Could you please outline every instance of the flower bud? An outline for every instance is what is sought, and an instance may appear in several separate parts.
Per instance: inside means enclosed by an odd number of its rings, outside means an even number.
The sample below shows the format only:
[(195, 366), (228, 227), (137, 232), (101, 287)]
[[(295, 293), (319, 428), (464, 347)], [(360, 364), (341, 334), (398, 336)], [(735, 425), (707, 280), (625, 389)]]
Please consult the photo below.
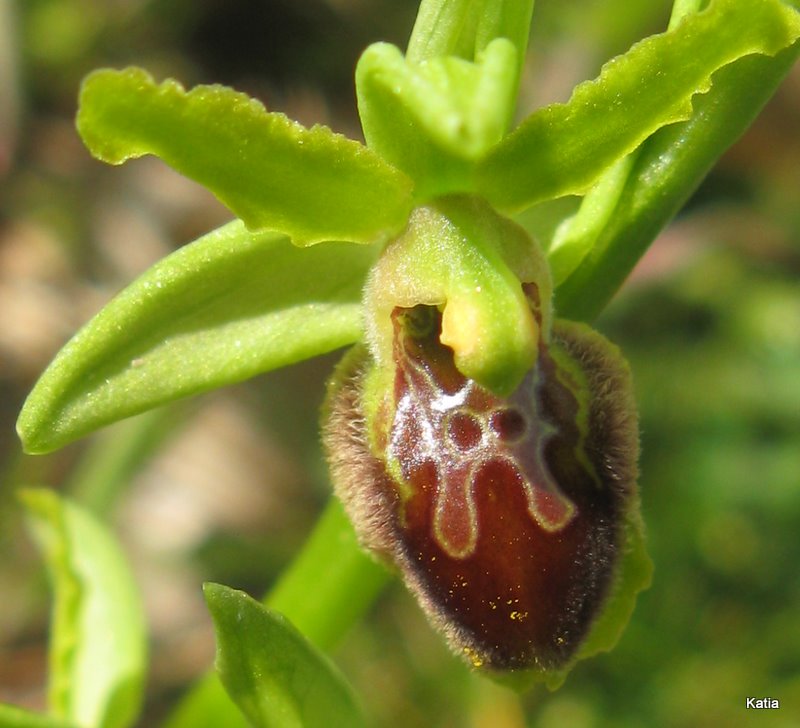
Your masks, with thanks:
[[(636, 488), (638, 431), (629, 370), (616, 347), (585, 325), (555, 320), (550, 327), (541, 324), (544, 307), (536, 280), (519, 284), (537, 331), (535, 362), (507, 397), (493, 392), (458, 371), (453, 350), (442, 342), (442, 312), (435, 305), (395, 306), (391, 311), (392, 363), (380, 365), (365, 347), (357, 347), (342, 362), (330, 388), (324, 438), (336, 489), (364, 545), (396, 566), (435, 626), (443, 632), (452, 648), (476, 666), (496, 671), (527, 670), (545, 677), (562, 672), (575, 658), (603, 609), (613, 602), (618, 611), (627, 612), (633, 595), (619, 596), (622, 556), (632, 548), (631, 532), (641, 539)], [(634, 596), (650, 575), (646, 573), (625, 586)], [(619, 632), (617, 624), (604, 620), (603, 631)]]

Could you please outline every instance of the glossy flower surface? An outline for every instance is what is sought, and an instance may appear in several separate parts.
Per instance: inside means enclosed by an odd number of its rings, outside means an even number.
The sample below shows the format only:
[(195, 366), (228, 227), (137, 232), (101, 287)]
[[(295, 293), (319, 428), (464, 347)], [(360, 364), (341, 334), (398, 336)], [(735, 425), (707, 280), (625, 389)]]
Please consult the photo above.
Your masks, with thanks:
[(626, 539), (622, 527), (630, 508), (638, 505), (635, 486), (638, 433), (629, 372), (617, 349), (587, 326), (556, 321), (546, 342), (536, 283), (525, 283), (523, 289), (541, 333), (535, 365), (509, 397), (499, 397), (461, 374), (453, 363), (453, 350), (441, 343), (441, 314), (436, 307), (395, 308), (392, 314), (394, 371), (391, 388), (362, 348), (344, 361), (331, 395), (326, 441), (339, 493), (365, 545), (394, 562), (432, 620), (445, 633), (452, 647), (477, 667), (505, 670), (557, 671), (570, 662), (603, 607), (615, 577), (618, 557)]

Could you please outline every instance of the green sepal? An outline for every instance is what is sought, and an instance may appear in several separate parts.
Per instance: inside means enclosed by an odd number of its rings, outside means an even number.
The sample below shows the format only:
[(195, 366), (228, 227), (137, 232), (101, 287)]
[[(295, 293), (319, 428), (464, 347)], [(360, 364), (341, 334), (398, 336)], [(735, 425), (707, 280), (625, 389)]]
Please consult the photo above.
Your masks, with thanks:
[(132, 724), (140, 709), (146, 665), (146, 625), (140, 598), (124, 556), (114, 538), (102, 524), (84, 510), (48, 490), (30, 489), (22, 492), (20, 497), (26, 509), (31, 530), (45, 558), (54, 590), (54, 603), (49, 660), (50, 673), (48, 697), (51, 711), (56, 718), (95, 728), (123, 728)]
[(713, 89), (695, 101), (697, 112), (688, 121), (661, 129), (630, 157), (631, 169), (625, 176), (623, 190), (614, 192), (613, 213), (598, 220), (601, 224), (586, 227), (587, 237), (578, 234), (573, 252), (584, 251), (578, 266), (556, 289), (556, 308), (562, 316), (582, 320), (591, 320), (599, 314), (611, 299), (654, 239), (685, 203), (723, 152), (751, 125), (800, 55), (799, 41), (773, 58), (762, 56), (746, 57), (724, 68), (715, 76)]
[(186, 246), (156, 264), (109, 303), (62, 350), (41, 377), (24, 406), (16, 425), (25, 450), (34, 453), (50, 451), (102, 426), (178, 398), (206, 391), (345, 346), (359, 339), (362, 331), (360, 299), (363, 282), (378, 250), (374, 247), (338, 243), (299, 249), (281, 234), (249, 232), (236, 220)]
[(487, 155), (477, 168), (476, 190), (502, 211), (517, 211), (545, 199), (586, 192), (606, 169), (633, 150), (660, 127), (688, 119), (692, 113), (692, 96), (710, 89), (715, 71), (749, 54), (774, 55), (800, 38), (800, 14), (779, 0), (714, 0), (704, 12), (689, 15), (671, 31), (645, 39), (605, 65), (598, 79), (578, 85), (568, 103), (549, 105), (530, 116)]
[(513, 391), (536, 360), (540, 329), (521, 285), (528, 282), (537, 284), (542, 313), (541, 325), (547, 337), (551, 318), (550, 306), (552, 291), (548, 269), (542, 253), (523, 229), (511, 221), (500, 216), (479, 198), (453, 196), (438, 199), (434, 204), (414, 210), (404, 234), (387, 247), (371, 274), (365, 292), (365, 314), (370, 351), (380, 370), (392, 369), (392, 310), (397, 307), (409, 308), (419, 304), (442, 308), (442, 342), (453, 349), (456, 366), (461, 373), (497, 394), (506, 395)]
[(93, 72), (83, 81), (76, 127), (94, 156), (113, 165), (147, 154), (155, 154), (178, 171), (208, 188), (252, 229), (277, 231), (290, 236), (295, 244), (302, 245), (331, 240), (367, 243), (384, 241), (402, 228), (411, 206), (411, 184), (407, 177), (362, 145), (318, 124), (309, 130), (279, 113), (267, 112), (259, 101), (220, 85), (198, 86), (187, 92), (173, 79), (157, 85), (149, 74), (135, 67), (119, 71), (106, 69)]
[(414, 179), (416, 200), (461, 189), (475, 162), (502, 138), (510, 122), (515, 102), (517, 52), (512, 42), (504, 38), (497, 38), (478, 54), (476, 63), (451, 56), (414, 63), (408, 62), (396, 47), (387, 43), (375, 43), (363, 53), (356, 69), (356, 84), (361, 121), (368, 146)]
[(217, 638), (216, 666), (223, 684), (231, 697), (253, 725), (259, 728), (303, 728), (307, 726), (339, 725), (356, 728), (365, 725), (351, 689), (341, 674), (324, 654), (312, 645), (284, 616), (260, 604), (242, 592), (216, 584), (206, 584), (203, 589), (214, 621)]

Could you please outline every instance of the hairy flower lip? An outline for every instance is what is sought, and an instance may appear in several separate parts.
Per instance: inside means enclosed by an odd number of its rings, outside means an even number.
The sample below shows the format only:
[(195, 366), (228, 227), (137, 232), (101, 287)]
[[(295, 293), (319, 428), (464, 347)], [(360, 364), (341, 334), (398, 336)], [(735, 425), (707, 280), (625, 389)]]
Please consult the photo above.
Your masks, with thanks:
[[(371, 411), (364, 403), (374, 365), (365, 349), (358, 348), (344, 359), (330, 392), (324, 436), (336, 487), (363, 544), (395, 565), (435, 626), (443, 632), (452, 648), (475, 666), (501, 672), (527, 670), (546, 675), (562, 669), (570, 663), (606, 601), (624, 543), (621, 525), (634, 501), (638, 434), (629, 373), (616, 348), (584, 325), (558, 321), (554, 324), (552, 344), (542, 347), (536, 370), (553, 384), (540, 390), (541, 416), (553, 418), (569, 397), (568, 381), (582, 378), (589, 402), (581, 409), (576, 400), (566, 417), (574, 417), (573, 439), (580, 434), (581, 418), (586, 429), (579, 455), (564, 437), (549, 439), (542, 454), (574, 512), (553, 530), (542, 529), (531, 516), (524, 487), (512, 486), (502, 458), (484, 462), (480, 486), (474, 488), (476, 524), (473, 548), (446, 549), (435, 526), (435, 495), (437, 478), (430, 460), (420, 458), (406, 482), (397, 482), (403, 466), (393, 465), (387, 448), (391, 440), (374, 422), (391, 416), (391, 400), (398, 397), (398, 382), (381, 406)], [(434, 361), (441, 364), (451, 387), (461, 376), (446, 360), (449, 351), (433, 335), (424, 340)], [(377, 412), (370, 421), (365, 411)]]

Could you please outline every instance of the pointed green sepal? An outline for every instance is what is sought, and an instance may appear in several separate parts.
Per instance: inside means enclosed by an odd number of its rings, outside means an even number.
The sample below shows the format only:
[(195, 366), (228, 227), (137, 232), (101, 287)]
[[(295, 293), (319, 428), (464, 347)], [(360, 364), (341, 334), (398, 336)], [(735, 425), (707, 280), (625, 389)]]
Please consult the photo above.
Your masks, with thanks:
[(199, 86), (187, 92), (173, 79), (157, 85), (149, 74), (135, 67), (119, 71), (106, 69), (92, 73), (83, 81), (77, 127), (89, 150), (101, 160), (114, 164), (152, 153), (183, 174), (208, 188), (252, 229), (277, 231), (290, 236), (295, 244), (302, 245), (331, 240), (365, 243), (385, 240), (402, 228), (411, 206), (411, 180), (362, 145), (318, 124), (309, 130), (279, 113), (267, 112), (259, 101), (220, 85)]
[[(586, 192), (605, 170), (629, 153), (658, 129), (692, 116), (692, 97), (710, 89), (714, 72), (749, 54), (774, 55), (800, 38), (800, 13), (780, 0), (713, 0), (705, 11), (689, 15), (669, 32), (647, 38), (605, 65), (598, 79), (578, 85), (568, 103), (550, 105), (532, 114), (490, 152), (477, 169), (476, 190), (502, 211), (518, 211), (545, 199)], [(669, 157), (663, 158), (662, 166), (669, 164)]]
[(378, 250), (374, 247), (338, 243), (297, 249), (286, 237), (270, 233), (250, 233), (236, 220), (163, 259), (110, 302), (65, 346), (41, 377), (24, 406), (16, 427), (27, 452), (48, 452), (99, 427), (175, 399), (229, 384), (350, 344), (360, 338), (362, 330), (360, 300), (363, 282)]

